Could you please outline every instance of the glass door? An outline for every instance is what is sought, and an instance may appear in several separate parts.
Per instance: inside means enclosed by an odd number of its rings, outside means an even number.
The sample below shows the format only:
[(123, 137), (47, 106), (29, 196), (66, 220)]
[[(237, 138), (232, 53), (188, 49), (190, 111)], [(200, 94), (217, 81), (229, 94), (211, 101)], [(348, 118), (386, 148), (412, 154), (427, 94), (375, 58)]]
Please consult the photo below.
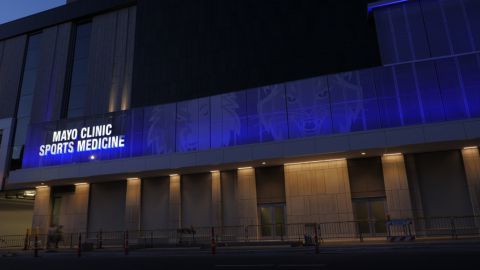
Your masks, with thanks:
[(374, 236), (372, 237), (383, 235), (386, 233), (386, 215), (385, 198), (366, 198), (364, 199), (354, 199), (353, 203), (355, 218), (359, 223), (359, 227), (358, 228), (359, 232), (366, 236)]
[(263, 205), (259, 205), (260, 234), (262, 238), (268, 238), (275, 239), (280, 238), (285, 235), (285, 213), (284, 215), (285, 208), (284, 204), (267, 204)]

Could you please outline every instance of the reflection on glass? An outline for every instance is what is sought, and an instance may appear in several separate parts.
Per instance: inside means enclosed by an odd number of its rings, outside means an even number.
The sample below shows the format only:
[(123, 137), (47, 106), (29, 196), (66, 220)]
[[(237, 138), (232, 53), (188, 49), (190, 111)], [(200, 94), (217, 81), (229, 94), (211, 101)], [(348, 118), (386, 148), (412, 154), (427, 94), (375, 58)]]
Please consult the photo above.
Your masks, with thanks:
[(21, 166), (23, 155), (24, 145), (26, 141), (27, 132), (30, 121), (36, 78), (39, 65), (40, 56), (41, 34), (29, 35), (24, 67), (21, 83), (16, 119), (13, 151), (12, 152), (11, 169), (13, 170), (21, 168)]
[(274, 208), (275, 224), (275, 228), (276, 236), (281, 236), (285, 235), (284, 220), (285, 220), (284, 215), (284, 211), (283, 207), (280, 207), (278, 206)]
[(354, 202), (354, 208), (356, 220), (359, 222), (359, 229), (360, 233), (365, 234), (370, 232), (369, 224), (368, 221), (369, 217), (368, 212), (368, 206), (366, 202)]
[(386, 225), (385, 198), (367, 198), (365, 199), (357, 199), (353, 201), (353, 204), (355, 217), (358, 223), (358, 227), (359, 233), (366, 235), (374, 236), (378, 236), (378, 234), (386, 234)]
[(68, 103), (67, 117), (70, 118), (81, 116), (83, 116), (85, 108), (88, 77), (88, 70), (91, 29), (91, 22), (77, 25), (75, 39), (73, 60)]
[(386, 233), (386, 228), (385, 221), (386, 223), (385, 212), (385, 204), (383, 200), (377, 200), (371, 202), (371, 210), (372, 218), (374, 219), (375, 223), (375, 233)]
[(264, 236), (271, 236), (272, 234), (272, 230), (271, 226), (272, 222), (271, 216), (271, 212), (270, 208), (265, 207), (261, 207), (260, 210), (261, 231), (261, 235)]
[(272, 236), (280, 237), (285, 235), (285, 220), (284, 205), (272, 204), (274, 205), (264, 205), (259, 207), (260, 223), (260, 229), (262, 237), (274, 237)]

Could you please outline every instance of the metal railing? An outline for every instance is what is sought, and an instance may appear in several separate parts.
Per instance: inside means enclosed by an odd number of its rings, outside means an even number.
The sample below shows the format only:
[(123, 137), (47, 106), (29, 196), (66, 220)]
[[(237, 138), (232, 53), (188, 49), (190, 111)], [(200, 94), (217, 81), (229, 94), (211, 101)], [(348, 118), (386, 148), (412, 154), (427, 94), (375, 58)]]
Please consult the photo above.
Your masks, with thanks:
[[(108, 231), (69, 233), (63, 233), (61, 238), (58, 242), (58, 248), (100, 249), (105, 248), (144, 248), (170, 246), (198, 246), (211, 244), (213, 239), (216, 245), (232, 245), (274, 242), (283, 243), (294, 243), (306, 245), (312, 245), (330, 241), (364, 241), (369, 238), (384, 240), (427, 238), (455, 239), (480, 236), (480, 216), (463, 216), (459, 217), (430, 217), (386, 221), (380, 220), (362, 220), (335, 222), (284, 224), (270, 224), (239, 226), (211, 227), (131, 231)], [(6, 235), (0, 236), (0, 248), (25, 249), (43, 249), (48, 248), (48, 235), (44, 234), (27, 233), (26, 235)], [(57, 243), (51, 243), (50, 247), (55, 246)]]

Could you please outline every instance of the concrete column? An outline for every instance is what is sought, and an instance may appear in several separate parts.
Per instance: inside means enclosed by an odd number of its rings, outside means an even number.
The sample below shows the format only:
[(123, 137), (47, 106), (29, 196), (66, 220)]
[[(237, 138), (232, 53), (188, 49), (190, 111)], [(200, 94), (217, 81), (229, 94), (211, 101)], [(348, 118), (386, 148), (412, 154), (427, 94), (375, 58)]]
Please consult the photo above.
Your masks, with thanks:
[(168, 221), (169, 229), (176, 229), (181, 227), (181, 202), (180, 175), (174, 174), (176, 175), (170, 175), (169, 198), (169, 208)]
[(213, 171), (211, 172), (212, 182), (212, 226), (216, 226), (217, 227), (222, 226), (222, 208), (221, 193), (221, 189), (220, 172), (218, 171)]
[(462, 150), (462, 154), (467, 183), (474, 216), (475, 215), (478, 216), (480, 215), (480, 160), (479, 149), (476, 147), (469, 147)]
[(128, 178), (127, 181), (126, 191), (125, 212), (125, 225), (127, 230), (132, 231), (140, 230), (141, 212), (141, 179), (137, 178)]
[[(285, 182), (287, 223), (314, 223), (350, 221), (354, 220), (348, 174), (347, 161), (345, 159), (305, 163), (285, 164)], [(351, 233), (348, 228), (345, 233)], [(355, 231), (353, 226), (351, 232)]]
[(65, 232), (87, 232), (88, 221), (89, 199), (90, 188), (90, 184), (84, 183), (75, 185), (75, 191), (71, 199), (69, 204), (65, 204), (67, 213), (67, 217), (69, 217), (64, 229)]
[(39, 229), (39, 234), (46, 234), (50, 225), (51, 217), (51, 188), (46, 186), (40, 186), (42, 187), (37, 187), (34, 205), (34, 209), (32, 226), (32, 230), (38, 227)]
[(413, 214), (407, 175), (405, 166), (404, 157), (402, 154), (382, 156), (382, 164), (387, 206), (387, 215), (389, 215), (391, 219), (396, 219), (413, 218)]
[(242, 168), (237, 170), (236, 188), (237, 208), (237, 213), (238, 225), (258, 225), (257, 204), (256, 186), (255, 179), (255, 173), (254, 168)]

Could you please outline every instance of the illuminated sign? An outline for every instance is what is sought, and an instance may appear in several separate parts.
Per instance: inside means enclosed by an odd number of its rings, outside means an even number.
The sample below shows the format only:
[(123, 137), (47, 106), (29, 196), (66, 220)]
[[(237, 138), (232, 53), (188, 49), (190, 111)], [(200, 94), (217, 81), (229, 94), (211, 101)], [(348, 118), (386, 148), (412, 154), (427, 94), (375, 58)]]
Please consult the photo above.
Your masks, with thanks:
[(92, 151), (110, 149), (125, 147), (125, 135), (112, 135), (112, 131), (113, 127), (112, 124), (106, 124), (104, 125), (100, 125), (69, 129), (59, 130), (53, 131), (50, 144), (44, 144), (40, 145), (38, 155), (42, 156), (66, 154), (72, 154), (78, 152)]

